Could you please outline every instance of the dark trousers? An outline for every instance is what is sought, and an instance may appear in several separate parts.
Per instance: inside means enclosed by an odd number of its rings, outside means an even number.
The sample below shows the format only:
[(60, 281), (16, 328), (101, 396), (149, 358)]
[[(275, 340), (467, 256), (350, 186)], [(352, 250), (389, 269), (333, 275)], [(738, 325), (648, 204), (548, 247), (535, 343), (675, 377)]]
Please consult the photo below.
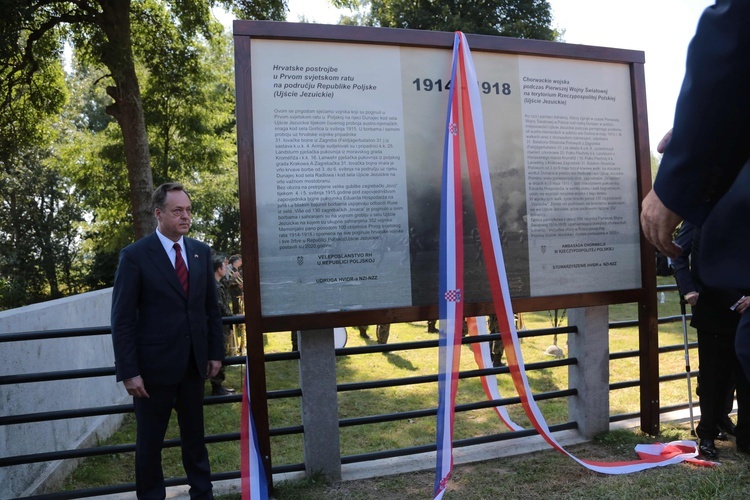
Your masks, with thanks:
[(163, 442), (173, 407), (177, 411), (182, 447), (182, 461), (188, 480), (191, 498), (200, 499), (213, 499), (208, 453), (204, 439), (204, 426), (203, 405), (204, 379), (199, 373), (192, 360), (182, 381), (174, 385), (154, 385), (145, 380), (145, 386), (150, 398), (133, 398), (137, 422), (136, 451), (136, 490), (138, 499), (164, 499), (166, 495), (161, 459)]
[(378, 324), (376, 328), (376, 335), (378, 344), (387, 344), (389, 336), (390, 330), (390, 324)]
[(699, 328), (698, 333), (699, 376), (699, 403), (701, 411), (701, 418), (696, 430), (699, 437), (703, 439), (715, 439), (719, 431), (719, 421), (731, 411), (735, 388), (736, 368), (734, 349), (734, 335), (730, 333), (713, 333)]
[(737, 445), (745, 448), (750, 447), (750, 311), (742, 314), (735, 338), (737, 390), (738, 417), (736, 433)]
[(750, 311), (748, 311), (744, 314), (742, 314), (738, 327), (735, 342), (735, 350), (741, 366), (747, 379), (750, 379)]
[[(216, 389), (221, 388), (226, 378), (226, 366), (222, 365), (220, 369), (215, 376), (210, 378), (212, 389)], [(231, 348), (230, 335), (234, 335), (229, 325), (224, 325), (223, 330), (224, 337), (225, 355), (232, 355)]]

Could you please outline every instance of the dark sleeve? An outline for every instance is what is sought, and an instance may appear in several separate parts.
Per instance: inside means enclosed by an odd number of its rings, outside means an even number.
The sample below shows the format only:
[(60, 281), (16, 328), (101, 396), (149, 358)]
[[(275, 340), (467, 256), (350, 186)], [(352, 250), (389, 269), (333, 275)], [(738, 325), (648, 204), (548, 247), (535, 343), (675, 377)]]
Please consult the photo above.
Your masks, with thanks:
[[(729, 311), (732, 306), (743, 297), (742, 293), (738, 291), (729, 289), (716, 289), (712, 288), (706, 290), (710, 292), (711, 301), (721, 310), (724, 311)], [(701, 299), (704, 298), (702, 294)], [(740, 315), (737, 313), (733, 313), (735, 314)]]
[(689, 293), (697, 290), (696, 284), (694, 283), (690, 267), (690, 257), (693, 240), (694, 228), (690, 223), (684, 222), (681, 227), (675, 242), (683, 249), (680, 256), (672, 260), (672, 265), (676, 281), (681, 295), (685, 295)]
[(225, 351), (221, 312), (218, 299), (217, 287), (212, 265), (210, 248), (205, 244), (205, 263), (207, 275), (206, 284), (206, 312), (208, 332), (208, 360), (223, 360)]
[(708, 7), (701, 16), (695, 35), (689, 46), (685, 76), (676, 107), (673, 135), (665, 151), (653, 188), (663, 203), (670, 209), (699, 227), (716, 203), (731, 185), (750, 155), (750, 93), (747, 89), (750, 76), (750, 2), (746, 0), (718, 0), (715, 5)]
[(229, 304), (229, 299), (228, 284), (224, 281), (216, 282), (218, 298), (222, 317), (231, 316), (233, 315), (231, 308)]
[(112, 295), (111, 330), (116, 370), (116, 381), (123, 381), (140, 375), (137, 356), (136, 331), (140, 283), (140, 270), (136, 260), (126, 248), (120, 254), (119, 262), (115, 277)]

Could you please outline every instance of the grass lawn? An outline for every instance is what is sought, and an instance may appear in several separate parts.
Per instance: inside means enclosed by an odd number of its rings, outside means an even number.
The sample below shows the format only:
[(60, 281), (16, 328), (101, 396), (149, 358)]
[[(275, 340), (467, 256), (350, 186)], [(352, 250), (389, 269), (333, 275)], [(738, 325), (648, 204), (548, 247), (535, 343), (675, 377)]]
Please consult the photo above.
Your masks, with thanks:
[[(496, 462), (457, 466), (447, 498), (493, 498), (502, 495), (531, 498), (554, 495), (566, 498), (624, 498), (639, 483), (662, 472), (652, 471), (621, 477), (607, 477), (589, 472), (569, 459), (551, 451)], [(276, 498), (377, 498), (379, 492), (400, 492), (391, 498), (429, 498), (435, 473), (428, 472), (329, 486), (314, 478), (300, 483), (276, 485)], [(346, 356), (337, 358), (337, 376), (340, 383), (432, 375), (437, 371), (437, 348)], [(435, 417), (425, 417), (393, 422), (346, 427), (340, 429), (341, 452), (343, 456), (435, 443)], [(351, 418), (437, 407), (437, 382), (339, 393), (339, 419)], [(133, 482), (133, 454), (87, 458), (68, 481), (66, 490)], [(731, 483), (729, 473), (742, 484), (747, 483), (747, 461), (739, 460), (745, 473), (728, 466), (708, 470), (686, 465), (663, 468), (676, 478), (691, 485), (683, 499), (698, 491), (719, 493)], [(631, 460), (635, 443), (649, 442), (648, 436), (618, 431), (604, 436), (601, 440), (573, 448), (582, 458), (606, 460)], [(499, 433), (505, 430), (492, 408), (456, 413), (454, 439), (460, 439)], [(206, 406), (206, 434), (239, 433), (240, 403)], [(299, 388), (297, 360), (271, 362), (266, 367), (268, 391)], [(271, 452), (274, 465), (303, 463), (302, 435), (271, 437)], [(296, 398), (269, 400), (270, 428), (301, 425), (300, 401)], [(534, 393), (568, 388), (568, 366), (527, 372)], [(240, 467), (239, 442), (208, 444), (213, 472), (237, 471)], [(564, 349), (567, 335), (551, 336), (522, 339), (522, 352), (526, 363), (551, 360), (544, 350), (554, 342)], [(438, 335), (427, 333), (426, 322), (392, 324), (389, 343), (435, 340)], [(638, 387), (610, 392), (610, 415), (639, 410)], [(609, 337), (610, 353), (638, 349), (638, 328), (612, 329)], [(661, 407), (687, 402), (686, 378), (660, 384)], [(638, 379), (638, 357), (610, 361), (610, 383)], [(549, 425), (568, 422), (567, 398), (538, 402)], [(479, 378), (459, 380), (457, 404), (483, 401), (485, 397)], [(660, 374), (684, 373), (685, 363), (683, 350), (660, 355)], [(659, 325), (659, 346), (683, 344), (682, 326), (679, 322)], [(289, 331), (265, 334), (266, 353), (285, 352), (291, 348)], [(178, 449), (165, 449), (163, 462), (166, 477), (184, 476)], [(523, 314), (527, 329), (550, 328), (553, 315), (547, 311)], [(134, 443), (135, 420), (128, 415), (123, 428), (105, 444)], [(610, 305), (610, 321), (636, 319), (636, 304)], [(660, 317), (679, 314), (679, 298), (676, 292), (667, 292), (658, 312)], [(355, 328), (349, 328), (347, 347), (374, 344), (375, 331), (370, 326), (370, 339), (361, 338)], [(516, 396), (509, 374), (498, 375), (501, 396)], [(240, 367), (227, 368), (227, 385), (240, 389), (242, 375)], [(477, 369), (468, 346), (462, 347), (461, 370)], [(508, 407), (511, 416), (520, 426), (529, 426), (520, 404)], [(667, 440), (689, 438), (684, 428), (666, 428)], [(166, 436), (175, 439), (178, 435), (175, 417)], [(673, 495), (655, 490), (650, 498), (669, 498)], [(697, 352), (691, 352), (693, 370), (697, 370)], [(690, 340), (695, 341), (695, 331), (689, 328)]]
[[(554, 451), (543, 451), (520, 456), (461, 465), (455, 467), (444, 499), (479, 500), (504, 498), (527, 499), (738, 499), (750, 498), (750, 457), (736, 453), (732, 442), (718, 442), (719, 449), (722, 459), (721, 466), (709, 468), (682, 463), (626, 475), (605, 475), (589, 471), (574, 461)], [(276, 484), (273, 495), (279, 500), (321, 500), (325, 499), (368, 500), (393, 499), (431, 499), (435, 471), (418, 472), (328, 485), (316, 478), (303, 481)], [(654, 441), (649, 437), (636, 432), (618, 430), (599, 437), (592, 442), (570, 447), (569, 451), (581, 458), (603, 461), (631, 460), (636, 458), (633, 450), (636, 444)], [(689, 439), (689, 427), (662, 426), (662, 441)], [(222, 499), (239, 499), (239, 495), (224, 495)]]

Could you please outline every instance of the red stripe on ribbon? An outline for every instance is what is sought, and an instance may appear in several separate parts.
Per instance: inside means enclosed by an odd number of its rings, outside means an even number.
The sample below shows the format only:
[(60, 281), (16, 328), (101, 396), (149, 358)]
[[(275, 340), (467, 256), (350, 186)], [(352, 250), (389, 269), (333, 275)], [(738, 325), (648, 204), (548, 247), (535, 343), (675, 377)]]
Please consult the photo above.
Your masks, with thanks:
[[(512, 311), (497, 225), (487, 165), (481, 109), (473, 64), (467, 43), (463, 34), (457, 32), (455, 43), (458, 47), (453, 56), (458, 58), (458, 75), (452, 80), (459, 84), (461, 104), (461, 130), (464, 136), (465, 152), (480, 239), (494, 306), (497, 315), (500, 332), (511, 377), (521, 400), (522, 405), (532, 425), (550, 446), (594, 471), (611, 474), (621, 474), (688, 460), (695, 461), (697, 450), (694, 442), (683, 441), (660, 445), (647, 445), (636, 447), (642, 460), (618, 462), (599, 462), (578, 459), (563, 448), (552, 436), (546, 423), (533, 398), (526, 374), (515, 327), (512, 323)], [(454, 167), (459, 165), (460, 154), (456, 136), (452, 136)], [(460, 353), (453, 358), (451, 378), (456, 377)], [(458, 108), (454, 88), (451, 108), (455, 118)], [(463, 257), (456, 262), (457, 275), (463, 275)], [(441, 489), (436, 498), (443, 495), (447, 475), (441, 483)], [(452, 423), (455, 401), (451, 401), (450, 410)], [(460, 186), (460, 179), (453, 178), (454, 186)], [(491, 395), (484, 379), (485, 394)], [(460, 174), (460, 168), (454, 168), (453, 175)], [(457, 223), (461, 218), (456, 214)], [(456, 237), (463, 236), (456, 232)]]

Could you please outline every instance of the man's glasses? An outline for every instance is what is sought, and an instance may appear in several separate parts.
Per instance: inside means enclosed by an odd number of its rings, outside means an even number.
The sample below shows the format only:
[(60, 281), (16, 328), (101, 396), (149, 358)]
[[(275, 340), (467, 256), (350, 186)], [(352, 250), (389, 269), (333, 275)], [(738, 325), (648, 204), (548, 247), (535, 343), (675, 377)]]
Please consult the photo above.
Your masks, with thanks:
[(179, 218), (183, 216), (184, 215), (188, 215), (186, 216), (191, 217), (192, 213), (192, 209), (190, 208), (176, 208), (170, 211), (170, 212), (174, 217)]

